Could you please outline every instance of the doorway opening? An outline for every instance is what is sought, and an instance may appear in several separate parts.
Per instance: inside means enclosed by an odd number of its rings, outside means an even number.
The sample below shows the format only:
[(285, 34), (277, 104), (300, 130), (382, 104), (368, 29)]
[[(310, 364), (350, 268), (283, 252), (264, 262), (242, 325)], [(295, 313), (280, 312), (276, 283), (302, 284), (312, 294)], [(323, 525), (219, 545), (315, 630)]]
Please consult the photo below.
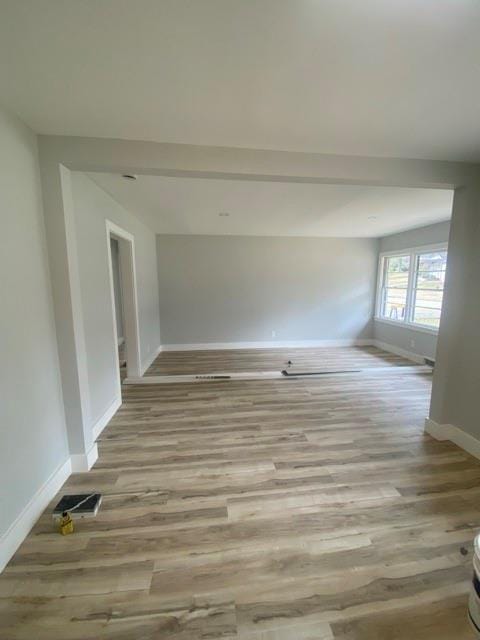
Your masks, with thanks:
[(141, 365), (139, 341), (137, 292), (135, 265), (135, 247), (133, 235), (107, 219), (106, 224), (111, 301), (113, 334), (114, 340), (112, 345), (119, 387), (119, 391), (121, 395), (121, 381), (127, 377), (137, 377), (141, 375)]
[(118, 357), (120, 372), (120, 378), (122, 382), (126, 377), (126, 361), (127, 363), (126, 352), (125, 325), (123, 302), (121, 273), (120, 266), (120, 253), (119, 240), (115, 237), (111, 235), (110, 240), (112, 271), (116, 325), (117, 333)]

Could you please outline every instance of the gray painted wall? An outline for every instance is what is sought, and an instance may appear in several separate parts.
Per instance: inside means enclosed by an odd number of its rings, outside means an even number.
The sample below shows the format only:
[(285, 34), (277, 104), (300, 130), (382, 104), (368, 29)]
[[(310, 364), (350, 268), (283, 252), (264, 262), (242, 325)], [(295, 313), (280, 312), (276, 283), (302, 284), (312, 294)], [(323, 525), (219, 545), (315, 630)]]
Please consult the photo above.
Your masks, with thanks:
[(123, 307), (121, 283), (119, 246), (118, 241), (112, 237), (110, 242), (111, 246), (112, 271), (114, 290), (116, 323), (117, 327), (117, 334), (119, 341), (124, 339), (123, 316)]
[(378, 241), (368, 239), (303, 238), (157, 235), (157, 246), (162, 344), (179, 344), (219, 342), (350, 339), (371, 338), (378, 249)]
[(155, 235), (136, 218), (122, 207), (83, 173), (73, 172), (72, 180), (79, 273), (86, 348), (91, 418), (92, 427), (117, 397), (118, 383), (116, 373), (117, 352), (113, 329), (105, 220), (110, 220), (135, 236), (139, 329), (142, 362), (146, 364), (160, 346), (160, 330)]
[[(437, 335), (408, 327), (396, 326), (375, 320), (374, 325), (374, 335), (375, 339), (427, 358), (435, 359), (437, 344)], [(385, 237), (380, 240), (380, 252), (400, 250), (425, 245), (448, 242), (450, 226), (450, 220), (436, 224), (411, 230)]]
[(375, 320), (374, 325), (374, 336), (376, 340), (398, 348), (421, 357), (432, 359), (436, 358), (437, 335), (433, 333), (429, 333), (407, 327), (398, 327)]
[(448, 242), (450, 226), (450, 220), (438, 223), (387, 236), (380, 239), (380, 252), (392, 251), (411, 248), (418, 246), (443, 243)]
[(455, 191), (444, 299), (438, 345), (437, 361), (435, 369), (430, 413), (430, 417), (439, 424), (450, 424), (463, 430), (480, 441), (479, 393), (480, 389), (480, 192), (480, 184), (475, 188), (460, 188)]
[(5, 533), (40, 488), (69, 457), (66, 435), (53, 311), (39, 177), (36, 136), (18, 120), (0, 110), (0, 207), (3, 231), (0, 235), (0, 295), (2, 311), (0, 315), (0, 351), (2, 355), (0, 378), (1, 397), (0, 408), (0, 536)]

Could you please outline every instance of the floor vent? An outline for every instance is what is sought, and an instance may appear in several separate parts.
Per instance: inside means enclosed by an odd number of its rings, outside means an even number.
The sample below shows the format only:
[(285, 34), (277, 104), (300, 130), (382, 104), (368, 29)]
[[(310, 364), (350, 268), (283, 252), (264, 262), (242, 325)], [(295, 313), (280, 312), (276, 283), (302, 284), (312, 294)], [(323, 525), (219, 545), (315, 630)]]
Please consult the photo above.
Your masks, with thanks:
[(56, 519), (61, 517), (63, 513), (68, 512), (73, 518), (84, 517), (94, 517), (97, 513), (102, 500), (102, 495), (98, 493), (93, 493), (91, 494), (80, 494), (64, 495), (55, 507), (53, 513), (53, 518)]

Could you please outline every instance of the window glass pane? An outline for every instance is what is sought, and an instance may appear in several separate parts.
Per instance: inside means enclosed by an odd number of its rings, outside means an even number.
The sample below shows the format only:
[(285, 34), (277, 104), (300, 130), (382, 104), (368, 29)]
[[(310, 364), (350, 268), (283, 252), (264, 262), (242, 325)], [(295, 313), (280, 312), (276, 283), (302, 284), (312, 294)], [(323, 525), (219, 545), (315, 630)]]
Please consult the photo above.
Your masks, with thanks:
[(436, 251), (438, 252), (426, 253), (420, 254), (418, 258), (418, 271), (445, 271), (446, 267), (447, 255), (447, 251)]
[(386, 288), (385, 293), (385, 298), (384, 311), (383, 316), (393, 320), (404, 320), (405, 318), (406, 303), (407, 297), (407, 289)]
[(389, 287), (406, 288), (408, 287), (409, 271), (386, 271), (385, 278), (385, 286)]
[(445, 271), (419, 271), (417, 274), (417, 288), (424, 289), (443, 290), (445, 281)]
[(445, 274), (447, 255), (447, 251), (436, 251), (438, 252), (423, 253), (418, 256), (416, 260), (416, 265), (413, 305), (412, 322), (434, 328), (438, 328), (439, 326), (445, 280)]
[(386, 258), (387, 270), (392, 272), (407, 271), (408, 273), (410, 262), (410, 257), (408, 254), (401, 256), (392, 256)]
[(420, 289), (416, 291), (415, 298), (415, 307), (418, 306), (425, 308), (441, 309), (443, 297), (443, 291), (425, 290)]
[(409, 283), (410, 263), (410, 255), (390, 256), (384, 259), (384, 264), (382, 298), (382, 303), (380, 311), (380, 316), (394, 320), (404, 321), (406, 317), (406, 310), (407, 292)]
[(394, 256), (386, 258), (385, 269), (385, 280), (384, 284), (386, 287), (407, 288), (408, 286), (409, 271), (410, 265), (410, 255), (404, 256)]
[(414, 311), (413, 322), (427, 326), (435, 328), (439, 328), (440, 318), (440, 309), (425, 308), (418, 306), (416, 306)]

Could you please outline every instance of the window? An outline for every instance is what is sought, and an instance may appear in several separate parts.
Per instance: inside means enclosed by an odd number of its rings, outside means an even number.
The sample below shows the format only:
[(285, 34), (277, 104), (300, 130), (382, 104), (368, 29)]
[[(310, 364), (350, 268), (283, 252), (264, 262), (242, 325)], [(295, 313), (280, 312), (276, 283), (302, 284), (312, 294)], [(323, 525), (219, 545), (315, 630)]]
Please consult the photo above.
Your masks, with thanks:
[(393, 320), (405, 320), (406, 312), (408, 290), (410, 266), (410, 255), (384, 257), (382, 308), (380, 315)]
[(420, 253), (416, 255), (412, 307), (412, 323), (433, 327), (438, 330), (443, 297), (447, 256), (447, 250), (425, 253)]
[(388, 321), (423, 327), (434, 331), (438, 330), (443, 297), (447, 256), (447, 250), (446, 246), (418, 248), (402, 252), (380, 255), (379, 288), (377, 299), (377, 317)]

